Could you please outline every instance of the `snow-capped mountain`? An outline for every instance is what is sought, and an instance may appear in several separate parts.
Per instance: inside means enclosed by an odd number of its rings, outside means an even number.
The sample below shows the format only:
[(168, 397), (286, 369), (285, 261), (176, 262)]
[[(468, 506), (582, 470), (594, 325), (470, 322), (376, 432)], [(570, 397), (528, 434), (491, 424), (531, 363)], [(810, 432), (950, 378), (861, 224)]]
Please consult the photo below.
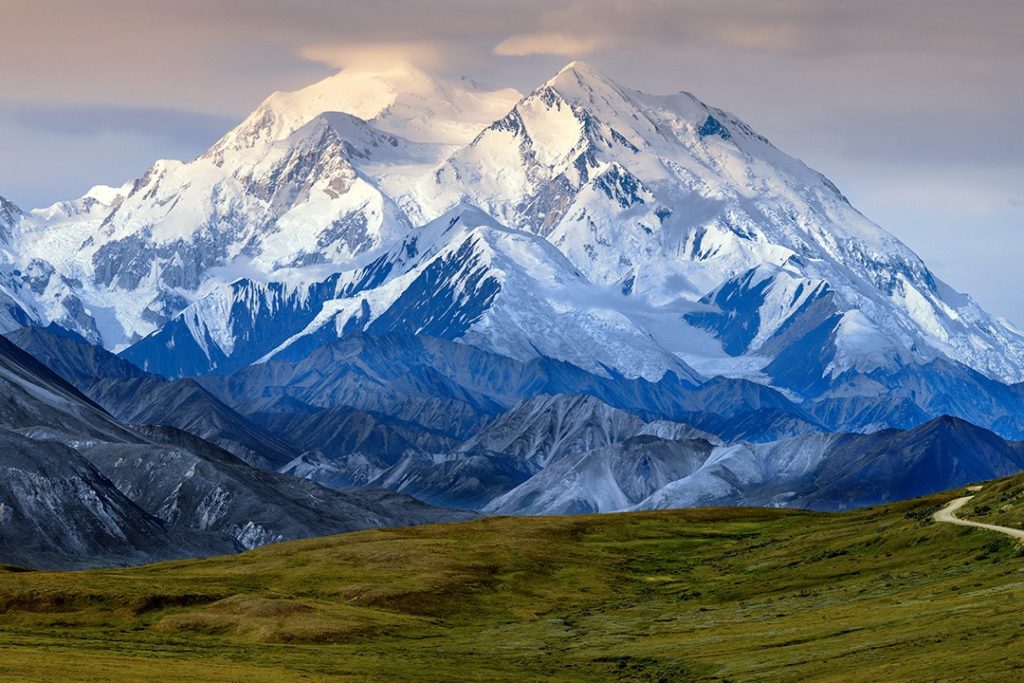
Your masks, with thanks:
[(326, 261), (346, 263), (404, 236), (408, 228), (402, 213), (354, 163), (419, 154), (419, 149), (341, 113), (318, 117), (282, 141), (269, 144), (257, 152), (247, 149), (218, 160), (206, 155), (188, 164), (159, 161), (105, 212), (92, 205), (70, 221), (63, 211), (34, 212), (22, 222), (21, 253), (27, 258), (49, 258), (62, 265), (62, 275), (82, 282), (82, 297), (97, 311), (106, 309), (107, 321), (95, 314), (100, 340), (113, 347), (151, 330), (181, 310), (209, 283), (234, 278), (232, 268), (267, 274), (279, 269), (316, 265)]
[[(262, 279), (308, 280), (370, 259), (366, 255), (403, 239), (412, 226), (391, 197), (511, 105), (520, 96), (513, 90), (484, 91), (468, 82), (442, 82), (410, 67), (376, 75), (350, 70), (296, 93), (274, 93), (245, 121), (197, 159), (188, 163), (170, 160), (157, 161), (144, 176), (121, 188), (97, 187), (80, 199), (19, 215), (10, 245), (23, 265), (44, 260), (57, 269), (42, 280), (47, 291), (37, 291), (43, 322), (67, 322), (75, 331), (110, 348), (120, 348), (155, 329), (215, 285), (231, 282), (241, 274), (255, 274)], [(58, 285), (64, 280), (79, 283), (75, 290), (89, 312), (89, 319), (70, 321), (58, 309), (66, 296)], [(387, 130), (416, 133), (415, 143)]]
[[(745, 349), (726, 344), (730, 356), (756, 352), (784, 322), (806, 312), (802, 297), (827, 283), (835, 319), (830, 324), (834, 352), (823, 369), (834, 377), (848, 370), (870, 370), (886, 364), (897, 365), (904, 355), (922, 360), (944, 353), (998, 378), (1019, 379), (1024, 355), (1021, 339), (983, 313), (974, 303), (937, 280), (907, 247), (863, 217), (826, 178), (778, 150), (740, 120), (685, 93), (659, 98), (620, 87), (586, 65), (573, 62), (451, 157), (411, 193), (426, 218), (454, 202), (471, 200), (511, 227), (536, 232), (560, 249), (592, 283), (620, 286), (625, 294), (657, 306), (681, 298), (699, 298), (737, 278), (756, 287), (765, 277), (756, 270), (773, 267), (787, 271), (795, 296), (758, 300), (771, 292), (750, 291), (743, 304), (761, 320)], [(698, 364), (691, 349), (678, 349)]]
[(834, 399), (837, 385), (858, 386), (866, 397), (906, 368), (948, 359), (1000, 381), (1024, 380), (1024, 340), (937, 279), (909, 248), (858, 213), (827, 178), (779, 150), (740, 120), (685, 93), (656, 97), (620, 86), (587, 65), (575, 61), (528, 95), (436, 79), (409, 67), (380, 73), (350, 70), (297, 92), (272, 94), (252, 115), (192, 163), (158, 161), (143, 177), (121, 188), (96, 188), (83, 199), (10, 216), (8, 292), (36, 322), (56, 321), (116, 350), (148, 369), (174, 375), (230, 372), (275, 358), (297, 360), (323, 342), (352, 333), (424, 335), (459, 341), (522, 361), (540, 357), (558, 358), (595, 373), (656, 381), (668, 371), (695, 382), (718, 375), (748, 378), (785, 389), (795, 397)]

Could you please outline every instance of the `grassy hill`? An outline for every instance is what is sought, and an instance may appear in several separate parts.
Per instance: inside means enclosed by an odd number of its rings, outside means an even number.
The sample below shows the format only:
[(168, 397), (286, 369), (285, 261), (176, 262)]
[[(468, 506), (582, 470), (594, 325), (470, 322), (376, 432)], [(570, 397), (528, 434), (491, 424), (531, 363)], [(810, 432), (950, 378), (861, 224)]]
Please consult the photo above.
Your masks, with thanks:
[(497, 518), (451, 525), (372, 531), (277, 545), (241, 555), (117, 570), (64, 573), (0, 569), (0, 680), (57, 680), (278, 681), (285, 680), (494, 681), (741, 681), (1018, 680), (1024, 676), (1024, 555), (1011, 539), (993, 533), (931, 522), (931, 514), (953, 496), (943, 495), (839, 515), (752, 509), (710, 509), (559, 518)]

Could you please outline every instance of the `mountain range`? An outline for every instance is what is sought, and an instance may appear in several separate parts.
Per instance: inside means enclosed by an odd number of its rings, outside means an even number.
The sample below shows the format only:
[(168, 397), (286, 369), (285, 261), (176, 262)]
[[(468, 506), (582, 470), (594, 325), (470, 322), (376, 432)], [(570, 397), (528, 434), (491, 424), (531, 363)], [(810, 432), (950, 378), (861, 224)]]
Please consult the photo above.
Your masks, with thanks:
[[(399, 331), (453, 339), (522, 360), (543, 356), (657, 381), (668, 369), (681, 374), (746, 376), (812, 396), (843, 380), (946, 358), (1004, 383), (1024, 380), (1024, 340), (936, 278), (909, 248), (864, 218), (825, 177), (780, 151), (740, 120), (685, 93), (655, 97), (619, 86), (587, 64), (573, 62), (527, 96), (436, 79), (409, 67), (376, 75), (350, 70), (295, 93), (277, 93), (192, 163), (157, 161), (142, 178), (118, 188), (98, 187), (79, 199), (24, 213), (6, 201), (1, 215), (5, 261), (4, 293), (29, 319), (60, 324), (141, 364), (158, 362), (156, 348), (174, 342), (176, 360), (160, 366), (165, 373), (194, 374), (232, 370), (347, 331)], [(797, 374), (785, 358), (805, 344), (819, 350), (814, 362)], [(417, 302), (430, 286), (430, 305)]]
[[(381, 504), (413, 509), (380, 491), (406, 493), (433, 505), (515, 515), (744, 503), (835, 509), (896, 499), (1020, 470), (1024, 420), (1024, 339), (936, 277), (911, 249), (863, 216), (828, 178), (781, 151), (737, 117), (683, 92), (658, 97), (621, 86), (587, 64), (574, 61), (528, 94), (437, 78), (408, 65), (378, 72), (351, 68), (302, 90), (274, 94), (203, 154), (189, 162), (158, 160), (142, 177), (118, 187), (97, 186), (80, 198), (26, 211), (0, 198), (0, 330), (40, 363), (30, 382), (61, 389), (41, 407), (17, 402), (4, 409), (13, 452), (28, 452), (34, 438), (51, 461), (69, 449), (83, 458), (73, 476), (113, 486), (144, 524), (226, 534), (240, 546), (324, 530), (305, 516), (320, 508), (340, 510), (328, 525), (398, 523), (454, 512), (371, 517)], [(215, 491), (231, 487), (304, 501), (277, 526), (245, 531), (253, 511), (242, 505), (211, 527), (193, 510), (211, 489), (182, 494), (180, 473), (198, 466)], [(206, 536), (191, 547), (224, 547)]]
[(467, 513), (433, 508), (409, 497), (378, 489), (333, 490), (310, 481), (255, 468), (220, 447), (193, 434), (165, 425), (125, 426), (29, 354), (0, 337), (0, 511), (0, 562), (43, 567), (79, 567), (140, 563), (164, 559), (229, 553), (279, 541), (374, 527), (466, 519)]

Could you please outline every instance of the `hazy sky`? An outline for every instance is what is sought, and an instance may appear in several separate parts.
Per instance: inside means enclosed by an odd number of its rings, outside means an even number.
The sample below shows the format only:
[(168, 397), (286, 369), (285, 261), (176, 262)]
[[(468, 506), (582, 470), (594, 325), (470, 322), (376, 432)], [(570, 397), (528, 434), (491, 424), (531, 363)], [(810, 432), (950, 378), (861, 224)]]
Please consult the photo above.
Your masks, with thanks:
[(0, 0), (5, 37), (0, 43), (0, 194), (27, 208), (78, 195), (97, 182), (117, 184), (140, 174), (153, 159), (194, 157), (274, 90), (297, 88), (355, 62), (407, 58), (432, 71), (530, 90), (572, 58), (583, 58), (622, 83), (655, 93), (689, 90), (711, 104), (731, 110), (780, 147), (828, 175), (864, 213), (913, 247), (942, 279), (977, 298), (990, 311), (1024, 327), (1024, 107), (1024, 0), (597, 0), (588, 2), (455, 0), (415, 1), (220, 0), (214, 1)]

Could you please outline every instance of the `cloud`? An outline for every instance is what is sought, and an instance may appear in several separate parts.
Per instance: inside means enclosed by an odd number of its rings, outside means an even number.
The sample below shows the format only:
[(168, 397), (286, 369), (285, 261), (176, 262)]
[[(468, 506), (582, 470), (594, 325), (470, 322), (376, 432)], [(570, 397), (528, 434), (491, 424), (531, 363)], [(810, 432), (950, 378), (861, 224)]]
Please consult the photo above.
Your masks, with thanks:
[(543, 32), (519, 34), (508, 37), (493, 48), (494, 55), (506, 56), (554, 55), (567, 57), (580, 56), (613, 46), (614, 41), (607, 37), (592, 36), (588, 37), (576, 36), (558, 32)]
[(398, 64), (411, 63), (428, 70), (439, 69), (449, 62), (450, 56), (447, 47), (435, 41), (402, 41), (400, 42), (374, 42), (324, 43), (300, 47), (296, 53), (302, 58), (339, 69), (357, 66), (371, 66), (377, 68), (385, 68)]
[(796, 52), (806, 48), (808, 41), (804, 31), (797, 24), (781, 21), (768, 22), (727, 22), (712, 27), (705, 35), (714, 42), (726, 47), (753, 52), (765, 52), (781, 54)]
[(59, 135), (78, 136), (93, 136), (105, 133), (127, 133), (160, 138), (176, 143), (191, 145), (212, 143), (237, 123), (236, 119), (219, 115), (167, 108), (53, 103), (18, 103), (0, 106), (0, 119), (6, 119), (20, 126)]

